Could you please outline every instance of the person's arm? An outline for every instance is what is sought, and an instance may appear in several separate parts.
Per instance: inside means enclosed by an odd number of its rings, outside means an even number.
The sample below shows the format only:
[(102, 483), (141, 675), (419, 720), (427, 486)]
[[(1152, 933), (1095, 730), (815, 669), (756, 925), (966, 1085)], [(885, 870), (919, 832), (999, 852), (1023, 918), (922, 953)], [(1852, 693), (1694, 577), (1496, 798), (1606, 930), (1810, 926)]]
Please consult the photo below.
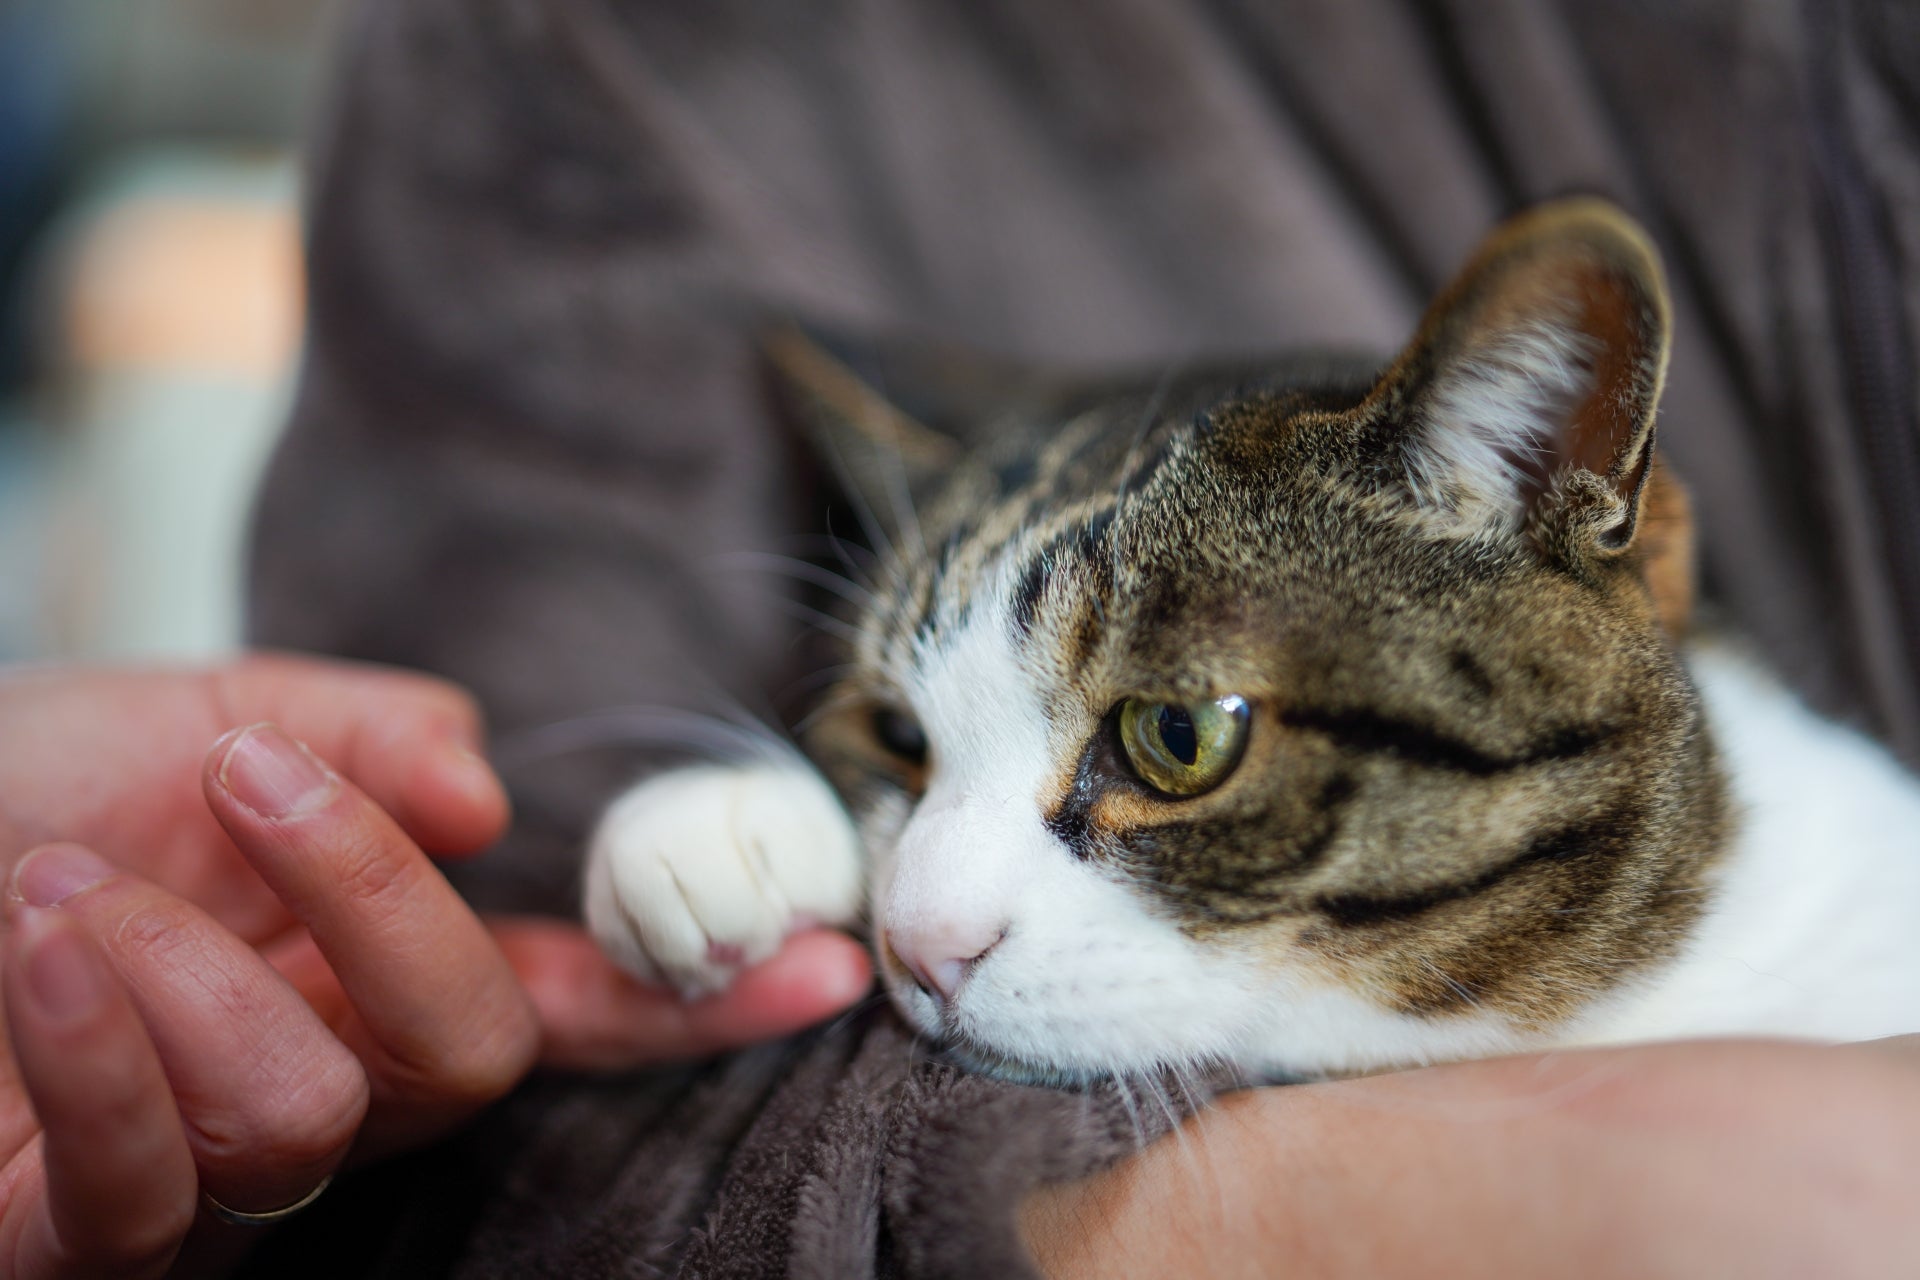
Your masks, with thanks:
[(1027, 1202), (1021, 1229), (1046, 1274), (1055, 1277), (1264, 1276), (1365, 1277), (1536, 1276), (1883, 1276), (1911, 1273), (1920, 1249), (1920, 1036), (1853, 1046), (1727, 1041), (1579, 1052), (1463, 1064), (1367, 1079), (1237, 1093), (1134, 1159), (1083, 1182), (1047, 1188)]

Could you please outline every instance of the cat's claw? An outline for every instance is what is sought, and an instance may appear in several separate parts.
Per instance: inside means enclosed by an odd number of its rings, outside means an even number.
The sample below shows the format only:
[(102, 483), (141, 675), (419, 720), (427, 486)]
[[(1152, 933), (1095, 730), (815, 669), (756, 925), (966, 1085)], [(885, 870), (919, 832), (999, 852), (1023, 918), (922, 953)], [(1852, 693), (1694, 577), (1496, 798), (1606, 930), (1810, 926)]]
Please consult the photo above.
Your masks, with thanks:
[(604, 814), (590, 846), (585, 897), (585, 921), (606, 954), (643, 980), (671, 985), (691, 998), (727, 988), (742, 969), (773, 956), (788, 935), (806, 926), (847, 924), (857, 918), (862, 900), (862, 871), (856, 834), (838, 799), (816, 772), (799, 764), (765, 764), (689, 767), (652, 776), (617, 799)]

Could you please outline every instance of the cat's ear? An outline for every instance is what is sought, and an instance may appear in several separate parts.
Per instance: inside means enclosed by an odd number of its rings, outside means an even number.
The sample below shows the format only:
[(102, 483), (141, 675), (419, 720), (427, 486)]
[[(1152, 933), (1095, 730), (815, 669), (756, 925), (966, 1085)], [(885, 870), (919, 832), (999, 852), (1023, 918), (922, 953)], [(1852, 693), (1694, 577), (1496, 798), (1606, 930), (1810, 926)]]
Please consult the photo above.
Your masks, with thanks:
[(1008, 418), (1020, 418), (1058, 393), (1050, 381), (1023, 365), (955, 345), (901, 338), (867, 338), (792, 323), (764, 335), (762, 345), (776, 397), (801, 426), (826, 467), (886, 525), (907, 501), (916, 501), (966, 453), (1000, 432)]
[(1670, 320), (1663, 275), (1650, 240), (1625, 214), (1599, 199), (1573, 199), (1540, 206), (1498, 228), (1450, 287), (1430, 307), (1416, 336), (1362, 407), (1366, 420), (1389, 431), (1395, 471), (1418, 504), (1448, 517), (1467, 531), (1520, 532), (1618, 550), (1633, 542), (1653, 468), (1654, 418), (1667, 360)]
[(913, 499), (930, 478), (956, 463), (962, 452), (960, 441), (919, 421), (882, 392), (883, 380), (857, 371), (847, 348), (817, 331), (788, 325), (763, 336), (761, 344), (775, 397), (795, 419), (828, 472), (888, 526), (895, 522), (885, 516)]

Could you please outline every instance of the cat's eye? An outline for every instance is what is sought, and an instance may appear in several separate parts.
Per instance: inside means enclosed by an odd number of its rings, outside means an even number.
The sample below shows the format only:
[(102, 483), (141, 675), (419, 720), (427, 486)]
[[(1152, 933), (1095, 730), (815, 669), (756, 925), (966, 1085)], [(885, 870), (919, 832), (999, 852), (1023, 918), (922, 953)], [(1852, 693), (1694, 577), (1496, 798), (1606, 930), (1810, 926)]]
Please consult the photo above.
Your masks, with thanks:
[(875, 737), (885, 750), (907, 764), (918, 767), (926, 763), (928, 744), (924, 730), (913, 716), (896, 708), (884, 707), (874, 712), (872, 725)]
[(1183, 797), (1198, 795), (1220, 785), (1239, 762), (1246, 745), (1250, 717), (1248, 703), (1238, 696), (1229, 696), (1211, 701), (1188, 704), (1158, 703), (1129, 698), (1119, 709), (1117, 730), (1128, 761), (1143, 782), (1168, 796)]

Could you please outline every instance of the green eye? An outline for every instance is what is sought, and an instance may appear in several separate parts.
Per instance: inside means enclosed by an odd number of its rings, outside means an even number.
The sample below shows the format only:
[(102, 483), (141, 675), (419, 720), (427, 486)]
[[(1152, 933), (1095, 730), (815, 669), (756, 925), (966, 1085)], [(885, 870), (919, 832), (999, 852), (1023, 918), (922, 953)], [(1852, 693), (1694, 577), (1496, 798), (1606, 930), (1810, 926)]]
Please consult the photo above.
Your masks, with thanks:
[(1235, 695), (1208, 702), (1185, 705), (1162, 704), (1129, 698), (1119, 710), (1119, 735), (1129, 761), (1144, 782), (1167, 795), (1179, 797), (1198, 795), (1219, 785), (1238, 763), (1244, 751), (1248, 733), (1249, 709), (1245, 700)]

